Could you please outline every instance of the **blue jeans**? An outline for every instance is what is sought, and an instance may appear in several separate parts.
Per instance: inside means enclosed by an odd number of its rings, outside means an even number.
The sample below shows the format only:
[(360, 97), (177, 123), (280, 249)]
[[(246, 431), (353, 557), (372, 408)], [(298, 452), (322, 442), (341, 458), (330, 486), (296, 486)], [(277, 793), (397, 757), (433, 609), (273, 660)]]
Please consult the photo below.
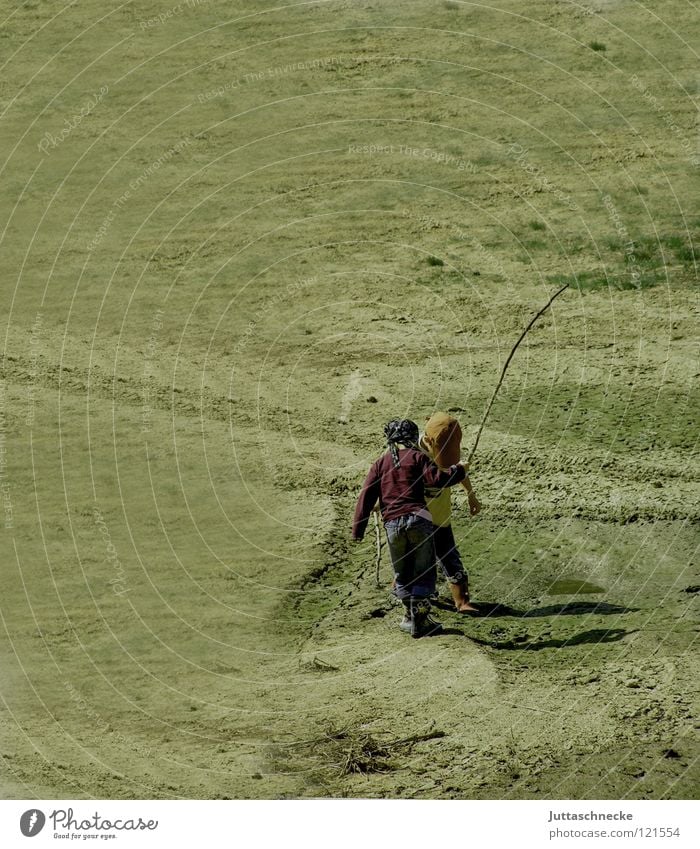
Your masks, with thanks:
[(432, 536), (434, 531), (433, 523), (413, 513), (386, 522), (385, 526), (389, 551), (395, 577), (394, 594), (400, 599), (412, 597), (424, 598), (434, 593), (436, 584), (435, 555)]

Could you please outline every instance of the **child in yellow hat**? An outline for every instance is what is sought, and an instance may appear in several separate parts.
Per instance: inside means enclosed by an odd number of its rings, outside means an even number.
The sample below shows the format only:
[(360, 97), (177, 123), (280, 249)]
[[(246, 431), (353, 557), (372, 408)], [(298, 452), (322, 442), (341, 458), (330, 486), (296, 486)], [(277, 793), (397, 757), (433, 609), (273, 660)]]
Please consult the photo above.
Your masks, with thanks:
[[(451, 524), (451, 492), (450, 488), (436, 489), (426, 487), (426, 503), (431, 514), (434, 527), (433, 538), (436, 558), (448, 583), (457, 611), (466, 614), (478, 614), (479, 610), (470, 603), (468, 580), (454, 536)], [(424, 432), (419, 439), (418, 446), (442, 470), (449, 468), (460, 461), (462, 431), (458, 419), (445, 412), (436, 412), (427, 420)], [(470, 512), (473, 516), (480, 511), (481, 506), (472, 487), (470, 477), (466, 476), (462, 484), (467, 492)]]

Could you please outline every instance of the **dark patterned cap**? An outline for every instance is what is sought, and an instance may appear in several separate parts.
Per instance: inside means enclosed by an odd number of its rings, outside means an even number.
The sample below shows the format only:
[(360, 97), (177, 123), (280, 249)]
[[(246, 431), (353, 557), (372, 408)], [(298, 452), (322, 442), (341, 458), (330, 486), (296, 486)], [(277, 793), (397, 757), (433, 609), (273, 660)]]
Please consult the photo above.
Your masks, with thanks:
[(388, 444), (400, 443), (408, 445), (413, 445), (417, 443), (419, 436), (419, 430), (417, 424), (411, 420), (405, 419), (403, 420), (392, 420), (384, 427), (384, 433)]
[(397, 444), (403, 444), (409, 446), (415, 446), (419, 438), (419, 431), (416, 423), (407, 419), (402, 420), (392, 420), (385, 425), (384, 432), (391, 454), (394, 466), (398, 468), (399, 464), (400, 466), (398, 453)]

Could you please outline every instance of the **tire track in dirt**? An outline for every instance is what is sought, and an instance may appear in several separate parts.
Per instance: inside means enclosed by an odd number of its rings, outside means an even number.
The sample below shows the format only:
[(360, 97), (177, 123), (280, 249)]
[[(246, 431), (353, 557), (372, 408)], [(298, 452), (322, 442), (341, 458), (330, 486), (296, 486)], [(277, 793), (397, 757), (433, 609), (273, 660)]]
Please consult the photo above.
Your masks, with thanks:
[(0, 364), (7, 384), (19, 388), (28, 387), (54, 390), (68, 396), (75, 395), (111, 401), (115, 404), (130, 406), (147, 406), (185, 416), (196, 416), (218, 421), (229, 421), (233, 419), (242, 424), (256, 425), (256, 418), (242, 411), (240, 406), (232, 407), (233, 402), (228, 396), (218, 395), (205, 388), (196, 393), (189, 389), (160, 383), (132, 375), (103, 374), (102, 369), (96, 366), (89, 370), (67, 365), (59, 365), (49, 361), (42, 361), (38, 369), (36, 363), (26, 358), (6, 354), (0, 358)]

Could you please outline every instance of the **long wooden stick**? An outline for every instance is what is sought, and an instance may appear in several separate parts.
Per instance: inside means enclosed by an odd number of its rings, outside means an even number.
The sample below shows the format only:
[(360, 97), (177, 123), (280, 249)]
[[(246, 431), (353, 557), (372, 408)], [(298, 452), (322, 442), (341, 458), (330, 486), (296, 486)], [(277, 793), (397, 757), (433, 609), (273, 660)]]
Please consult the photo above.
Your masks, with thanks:
[(518, 347), (529, 331), (538, 319), (550, 306), (555, 299), (559, 295), (569, 287), (568, 283), (561, 288), (551, 297), (547, 303), (531, 320), (513, 347), (503, 367), (499, 380), (493, 393), (483, 416), (472, 448), (468, 456), (467, 465), (469, 465), (475, 453), (486, 421), (497, 394), (502, 384), (507, 369)]
[[(557, 296), (570, 287), (568, 283), (555, 292), (547, 303), (531, 320), (514, 345), (503, 367), (500, 377), (483, 416), (472, 448), (468, 456), (466, 465), (469, 466), (477, 448), (481, 434), (495, 399), (504, 379), (506, 371), (518, 347), (531, 328), (539, 318), (551, 305)], [(375, 561), (376, 569), (376, 583), (378, 587), (382, 586), (380, 580), (381, 550), (381, 536), (377, 511), (373, 513), (374, 520), (376, 549)], [(469, 492), (468, 487), (463, 483), (463, 487)]]

